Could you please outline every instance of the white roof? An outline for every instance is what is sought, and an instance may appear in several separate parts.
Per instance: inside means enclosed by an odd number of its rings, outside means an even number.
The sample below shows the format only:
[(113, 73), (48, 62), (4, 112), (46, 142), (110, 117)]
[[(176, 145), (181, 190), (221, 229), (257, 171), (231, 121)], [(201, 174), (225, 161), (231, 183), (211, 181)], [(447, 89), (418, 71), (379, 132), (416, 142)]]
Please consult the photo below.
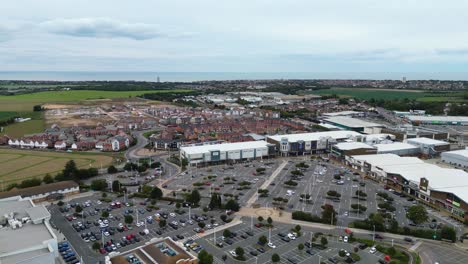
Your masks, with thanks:
[(442, 168), (433, 164), (424, 163), (420, 164), (396, 165), (388, 165), (382, 166), (382, 169), (388, 173), (393, 173), (398, 174), (410, 181), (419, 184), (421, 178), (426, 178), (429, 182), (430, 189), (453, 193), (466, 202), (468, 199), (468, 173), (464, 172), (463, 170)]
[(373, 155), (358, 155), (352, 156), (353, 159), (367, 162), (373, 166), (393, 165), (412, 164), (420, 164), (424, 163), (423, 161), (417, 158), (413, 157), (401, 157), (395, 154), (375, 154)]
[(347, 150), (360, 149), (364, 148), (365, 149), (373, 149), (375, 148), (367, 144), (360, 142), (342, 142), (344, 143), (339, 143), (334, 146), (335, 147), (341, 150)]
[(348, 127), (356, 128), (367, 127), (383, 127), (383, 125), (366, 121), (360, 119), (344, 116), (332, 116), (334, 117), (329, 117), (325, 119), (325, 121), (333, 123), (342, 125)]
[(387, 139), (394, 140), (395, 138), (395, 136), (391, 134), (383, 133), (379, 133), (377, 134), (370, 134), (365, 136), (366, 140), (366, 141), (379, 140), (383, 140)]
[(377, 147), (378, 152), (383, 152), (392, 151), (403, 150), (418, 149), (418, 147), (410, 144), (398, 142), (393, 142), (395, 143), (383, 144), (375, 144), (374, 147)]
[(325, 138), (342, 139), (363, 135), (359, 133), (354, 131), (343, 130), (341, 131), (332, 131), (322, 132), (308, 133), (290, 134), (282, 135), (268, 136), (268, 138), (270, 138), (274, 140), (279, 142), (283, 138), (287, 138), (289, 142), (306, 141), (318, 141), (323, 138), (324, 140)]
[(468, 116), (428, 116), (412, 115), (408, 115), (407, 118), (412, 121), (433, 121), (452, 122), (468, 122)]
[(407, 139), (407, 142), (410, 143), (416, 143), (428, 145), (447, 145), (448, 143), (444, 141), (436, 140), (424, 137), (418, 137), (420, 138), (415, 138)]
[(468, 149), (464, 149), (462, 150), (457, 150), (444, 152), (440, 155), (455, 155), (468, 159)]
[(267, 147), (268, 143), (265, 141), (249, 141), (245, 142), (229, 143), (216, 144), (196, 146), (181, 147), (180, 150), (188, 154), (192, 154), (207, 153), (211, 151), (223, 151), (221, 152), (230, 151), (243, 150), (263, 148)]
[(326, 128), (331, 129), (343, 129), (337, 126), (331, 125), (333, 124), (324, 123), (320, 123), (319, 125)]
[(364, 112), (352, 111), (339, 111), (341, 112), (337, 112), (325, 113), (322, 115), (326, 116), (342, 116), (358, 114), (362, 114)]

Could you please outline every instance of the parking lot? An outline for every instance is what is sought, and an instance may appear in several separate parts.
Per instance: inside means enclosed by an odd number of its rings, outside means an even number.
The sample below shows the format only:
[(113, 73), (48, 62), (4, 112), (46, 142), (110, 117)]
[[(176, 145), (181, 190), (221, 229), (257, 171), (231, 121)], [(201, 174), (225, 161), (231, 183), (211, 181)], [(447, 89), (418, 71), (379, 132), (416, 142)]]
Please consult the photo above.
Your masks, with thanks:
[[(186, 207), (182, 207), (177, 214), (175, 204), (169, 202), (161, 201), (156, 204), (159, 209), (151, 209), (144, 204), (144, 199), (130, 199), (125, 202), (123, 197), (111, 199), (115, 202), (120, 201), (120, 208), (115, 205), (111, 208), (111, 203), (100, 202), (98, 197), (87, 197), (74, 200), (62, 206), (61, 210), (58, 205), (52, 205), (49, 209), (52, 213), (51, 223), (62, 232), (79, 255), (83, 257), (85, 263), (95, 263), (103, 259), (104, 255), (112, 251), (125, 251), (140, 245), (154, 237), (171, 237), (174, 241), (199, 238), (197, 232), (203, 232), (198, 225), (199, 221), (205, 223), (205, 231), (224, 224), (219, 217), (219, 212), (210, 212), (204, 213), (200, 208), (190, 209)], [(82, 217), (73, 216), (77, 203), (82, 207), (84, 213)], [(124, 221), (125, 215), (132, 215), (134, 223), (127, 225)], [(99, 251), (93, 250), (92, 245), (96, 242), (103, 243)], [(160, 227), (158, 220), (164, 219), (168, 224), (164, 227)], [(101, 217), (104, 211), (109, 212), (109, 217)], [(69, 206), (68, 212), (62, 211)]]
[[(230, 197), (237, 198), (240, 205), (245, 205), (249, 198), (257, 192), (257, 190), (262, 184), (280, 164), (280, 160), (255, 160), (229, 165), (225, 164), (200, 168), (192, 167), (188, 168), (187, 172), (182, 173), (174, 179), (170, 181), (166, 184), (165, 188), (172, 190), (177, 190), (182, 191), (196, 188), (204, 198), (208, 198), (212, 192), (220, 193), (223, 197), (228, 198)], [(265, 170), (262, 172), (258, 172), (257, 169)]]
[[(281, 257), (280, 263), (319, 263), (319, 257), (323, 262), (330, 263), (329, 258), (341, 259), (338, 255), (339, 250), (345, 250), (350, 253), (358, 245), (339, 241), (338, 236), (327, 236), (328, 242), (328, 247), (322, 250), (310, 246), (310, 242), (313, 234), (312, 229), (305, 228), (301, 231), (302, 235), (293, 239), (286, 238), (291, 232), (292, 225), (274, 223), (274, 226), (270, 231), (269, 228), (252, 226), (250, 218), (243, 218), (243, 223), (228, 229), (236, 235), (232, 237), (223, 237), (222, 231), (212, 235), (198, 239), (196, 242), (206, 248), (210, 253), (214, 255), (215, 263), (240, 263), (235, 260), (230, 252), (239, 247), (244, 248), (246, 263), (271, 263), (271, 256), (276, 253)], [(373, 254), (369, 253), (369, 248), (359, 251), (362, 263), (377, 263), (378, 259), (383, 257), (382, 253), (377, 252)], [(260, 236), (266, 236), (273, 246), (261, 245), (258, 243)], [(297, 246), (301, 243), (305, 245), (304, 250), (299, 250)], [(257, 223), (256, 218), (252, 223)]]

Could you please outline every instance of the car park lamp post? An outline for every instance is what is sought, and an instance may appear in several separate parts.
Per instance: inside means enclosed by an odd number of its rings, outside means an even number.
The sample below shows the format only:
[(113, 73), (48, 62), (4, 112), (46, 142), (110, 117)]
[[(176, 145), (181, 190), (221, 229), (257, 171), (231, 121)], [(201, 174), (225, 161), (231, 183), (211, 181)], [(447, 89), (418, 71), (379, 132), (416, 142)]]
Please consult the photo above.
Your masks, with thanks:
[(375, 242), (375, 225), (373, 225), (373, 242)]

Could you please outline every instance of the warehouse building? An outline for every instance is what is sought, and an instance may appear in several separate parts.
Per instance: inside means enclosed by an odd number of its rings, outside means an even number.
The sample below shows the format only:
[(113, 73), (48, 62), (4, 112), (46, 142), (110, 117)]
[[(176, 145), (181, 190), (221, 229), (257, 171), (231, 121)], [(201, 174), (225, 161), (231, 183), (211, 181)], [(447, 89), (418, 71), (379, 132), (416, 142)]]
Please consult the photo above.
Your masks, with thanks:
[(432, 139), (441, 140), (449, 140), (450, 134), (442, 129), (436, 129), (424, 127), (412, 126), (405, 126), (407, 125), (393, 128), (386, 128), (382, 129), (382, 133), (388, 133), (394, 135), (397, 140), (402, 141), (412, 138), (424, 137)]
[(37, 203), (47, 201), (53, 201), (61, 199), (80, 193), (79, 184), (74, 181), (62, 181), (58, 182), (25, 188), (17, 189), (15, 188), (9, 191), (4, 192), (0, 192), (0, 199), (5, 198), (19, 196), (23, 198), (30, 198), (33, 202)]
[(339, 160), (344, 160), (346, 156), (361, 155), (365, 155), (376, 154), (378, 150), (374, 147), (364, 143), (360, 142), (341, 142), (343, 143), (338, 143), (332, 146), (331, 149), (331, 156)]
[(180, 159), (187, 159), (188, 163), (194, 165), (200, 164), (207, 165), (212, 163), (229, 162), (233, 162), (241, 160), (254, 159), (261, 159), (265, 157), (274, 156), (276, 152), (275, 145), (267, 143), (266, 141), (250, 141), (246, 142), (229, 143), (193, 146), (180, 147)]
[(468, 149), (462, 149), (464, 150), (459, 150), (444, 152), (441, 155), (441, 160), (446, 163), (459, 167), (464, 168), (468, 168)]
[(377, 153), (380, 154), (395, 154), (401, 156), (409, 156), (418, 155), (421, 149), (417, 146), (405, 143), (399, 142), (392, 142), (394, 143), (382, 144), (378, 144), (372, 145), (377, 148)]
[(324, 119), (323, 122), (329, 123), (336, 126), (340, 127), (346, 130), (349, 130), (358, 132), (362, 132), (368, 134), (372, 134), (381, 133), (381, 131), (384, 126), (380, 124), (375, 123), (366, 121), (360, 119), (344, 116), (333, 116)]
[(421, 137), (423, 138), (417, 138), (407, 139), (407, 141), (406, 142), (412, 145), (417, 146), (420, 148), (420, 153), (423, 155), (430, 157), (438, 155), (443, 152), (451, 150), (450, 149), (450, 145), (448, 142), (437, 140)]
[(330, 149), (331, 145), (350, 139), (362, 137), (363, 135), (354, 131), (348, 131), (342, 130), (340, 131), (332, 131), (324, 132), (306, 133), (292, 134), (269, 136), (267, 138), (267, 142), (275, 145), (281, 156), (322, 153)]
[(406, 117), (409, 121), (416, 125), (422, 124), (439, 125), (464, 125), (462, 126), (468, 125), (468, 116), (424, 116), (414, 115), (410, 115)]
[(347, 164), (357, 170), (361, 171), (367, 176), (381, 182), (385, 182), (385, 174), (382, 169), (383, 166), (389, 165), (416, 164), (420, 164), (424, 162), (418, 158), (412, 157), (401, 157), (395, 154), (390, 154), (386, 154), (366, 155), (361, 155), (351, 156), (346, 158)]

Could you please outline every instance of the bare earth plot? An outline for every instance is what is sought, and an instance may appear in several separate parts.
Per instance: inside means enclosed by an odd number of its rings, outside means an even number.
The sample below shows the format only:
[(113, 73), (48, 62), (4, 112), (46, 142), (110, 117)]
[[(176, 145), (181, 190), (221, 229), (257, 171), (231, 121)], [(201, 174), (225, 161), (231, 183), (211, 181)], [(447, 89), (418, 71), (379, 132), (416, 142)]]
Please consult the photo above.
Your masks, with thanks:
[(36, 177), (41, 178), (47, 173), (53, 176), (64, 168), (65, 164), (70, 160), (74, 160), (78, 167), (85, 168), (95, 167), (96, 168), (105, 167), (112, 163), (113, 158), (111, 156), (96, 154), (67, 153), (61, 152), (48, 152), (8, 149), (0, 149), (0, 179), (3, 183), (8, 184)]

